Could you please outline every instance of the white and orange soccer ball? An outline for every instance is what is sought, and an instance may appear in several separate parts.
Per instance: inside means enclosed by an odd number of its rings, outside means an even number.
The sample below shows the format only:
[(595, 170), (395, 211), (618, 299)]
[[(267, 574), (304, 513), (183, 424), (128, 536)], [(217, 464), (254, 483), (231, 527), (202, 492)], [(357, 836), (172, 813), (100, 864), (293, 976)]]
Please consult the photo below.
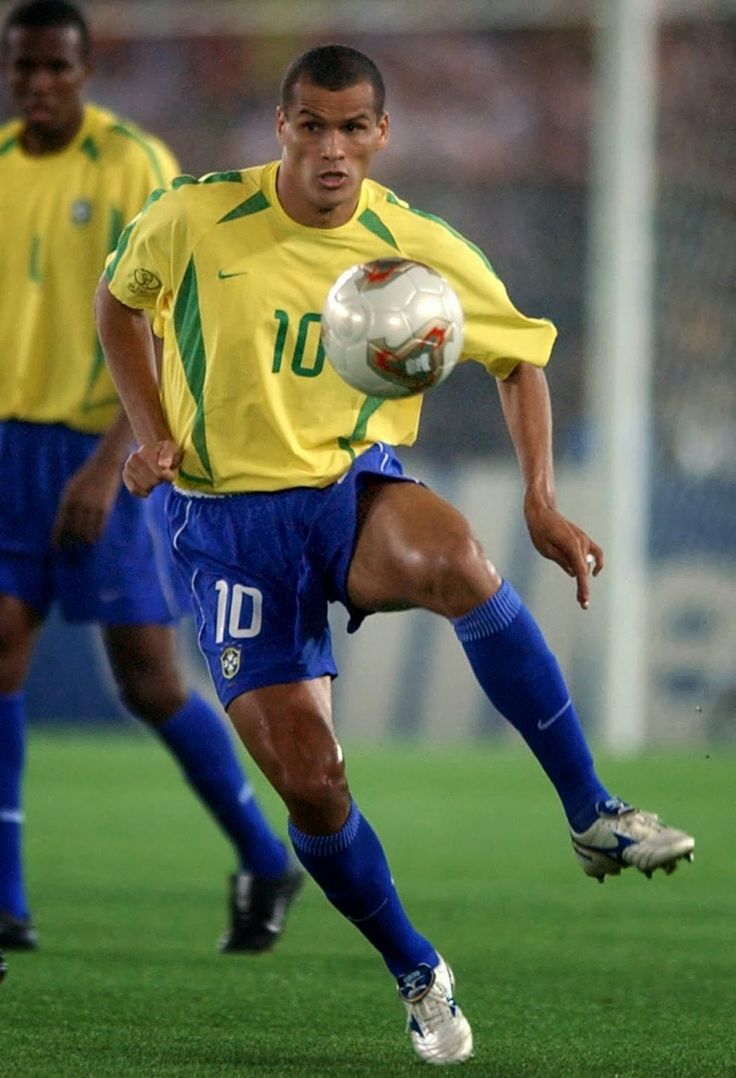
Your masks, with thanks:
[(354, 266), (341, 274), (330, 290), (321, 317), (322, 341), (327, 358), (340, 376), (351, 386), (367, 395), (386, 398), (401, 398), (424, 392), (445, 380), (461, 356), (463, 341), (463, 312), (458, 297), (442, 275), (425, 264), (400, 258), (386, 258)]

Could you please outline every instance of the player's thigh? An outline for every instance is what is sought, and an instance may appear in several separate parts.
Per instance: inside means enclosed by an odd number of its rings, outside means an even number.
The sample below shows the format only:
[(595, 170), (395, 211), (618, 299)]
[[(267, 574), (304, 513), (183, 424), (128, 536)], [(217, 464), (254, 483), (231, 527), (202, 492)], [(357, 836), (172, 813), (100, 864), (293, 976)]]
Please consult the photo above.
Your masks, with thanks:
[(303, 500), (311, 494), (297, 489), (277, 498), (272, 495), (235, 495), (224, 498), (190, 498), (175, 493), (169, 506), (171, 532), (182, 575), (187, 580), (197, 626), (199, 647), (208, 665), (218, 697), (226, 710), (237, 696), (262, 687), (309, 680), (336, 673), (327, 614), (327, 596), (321, 574), (310, 572), (305, 560), (305, 532)]
[(121, 488), (100, 540), (94, 543), (56, 551), (54, 558), (55, 590), (65, 618), (72, 622), (99, 622), (104, 625), (170, 624), (188, 610), (188, 597), (182, 597), (178, 574), (173, 565), (163, 503), (158, 495), (145, 500), (136, 498)]
[(33, 649), (43, 620), (41, 614), (27, 603), (15, 595), (0, 593), (0, 694), (8, 694), (20, 691), (26, 679)]
[(500, 580), (462, 513), (428, 488), (415, 484), (372, 481), (361, 492), (358, 536), (348, 575), (348, 592), (350, 600), (364, 610), (377, 610), (421, 606), (449, 616), (459, 616), (488, 598), (500, 585)]
[(348, 816), (350, 801), (342, 751), (335, 734), (331, 715), (331, 678), (325, 676), (293, 682), (269, 685), (243, 693), (233, 699), (228, 708), (228, 714), (247, 751), (285, 802), (296, 825), (308, 833), (329, 833), (340, 829)]
[(102, 630), (105, 648), (113, 675), (125, 703), (136, 715), (153, 724), (165, 721), (181, 709), (186, 699), (187, 689), (181, 674), (177, 654), (176, 630), (172, 624), (133, 624), (129, 625), (106, 625)]

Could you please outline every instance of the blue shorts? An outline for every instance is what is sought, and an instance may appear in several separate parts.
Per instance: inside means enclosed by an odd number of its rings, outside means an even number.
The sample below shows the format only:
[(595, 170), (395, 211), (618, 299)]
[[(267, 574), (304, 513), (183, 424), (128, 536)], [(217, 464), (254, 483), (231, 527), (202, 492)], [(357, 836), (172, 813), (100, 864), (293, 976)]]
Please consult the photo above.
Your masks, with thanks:
[(337, 674), (327, 616), (328, 602), (339, 601), (351, 612), (351, 629), (357, 628), (365, 613), (354, 609), (347, 598), (347, 577), (356, 539), (358, 497), (361, 482), (369, 475), (391, 480), (406, 480), (399, 461), (391, 448), (378, 444), (360, 456), (340, 480), (324, 489), (300, 487), (277, 492), (194, 497), (173, 489), (169, 499), (169, 519), (174, 552), (190, 585), (198, 628), (199, 645), (207, 661), (218, 696), (225, 707), (238, 695), (259, 687)]
[(63, 616), (70, 622), (99, 622), (105, 624), (168, 624), (190, 611), (188, 593), (171, 558), (165, 515), (165, 489), (142, 501), (121, 489), (101, 540), (71, 549), (52, 548), (51, 535), (62, 492), (68, 480), (88, 460), (99, 440), (98, 436), (81, 433), (62, 425), (4, 421), (0, 423), (0, 474), (4, 475), (0, 512), (0, 593), (17, 596), (44, 616), (54, 600), (60, 603)]

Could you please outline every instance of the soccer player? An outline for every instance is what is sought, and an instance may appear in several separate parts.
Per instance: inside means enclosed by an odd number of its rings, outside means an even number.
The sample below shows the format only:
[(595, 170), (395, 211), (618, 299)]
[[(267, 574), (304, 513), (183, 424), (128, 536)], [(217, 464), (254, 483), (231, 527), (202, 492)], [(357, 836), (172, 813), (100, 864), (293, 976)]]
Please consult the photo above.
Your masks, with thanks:
[[(97, 290), (98, 325), (105, 351), (139, 445), (123, 468), (127, 489), (144, 497), (161, 483), (174, 483), (168, 509), (175, 553), (190, 582), (204, 651), (219, 695), (247, 749), (287, 805), (290, 836), (299, 859), (337, 909), (377, 948), (398, 985), (415, 1051), (432, 1064), (462, 1061), (473, 1051), (470, 1026), (453, 999), (453, 975), (433, 944), (414, 927), (401, 903), (380, 843), (351, 794), (331, 715), (330, 680), (335, 674), (327, 616), (328, 602), (340, 601), (350, 613), (353, 631), (370, 612), (422, 607), (449, 619), (488, 698), (523, 735), (560, 797), (583, 871), (599, 880), (628, 866), (670, 869), (693, 849), (693, 839), (612, 796), (598, 777), (560, 669), (520, 596), (487, 558), (462, 515), (425, 486), (404, 476), (393, 446), (415, 440), (422, 398), (379, 400), (350, 389), (325, 362), (318, 331), (319, 313), (334, 278), (356, 262), (397, 255), (431, 264), (447, 277), (462, 301), (466, 317), (464, 358), (480, 361), (498, 381), (504, 412), (525, 480), (525, 517), (535, 547), (575, 578), (579, 605), (589, 606), (589, 557), (596, 575), (604, 565), (600, 547), (555, 508), (549, 402), (544, 371), (556, 332), (550, 322), (520, 315), (482, 253), (442, 221), (416, 209), (367, 177), (374, 155), (386, 145), (389, 132), (382, 77), (370, 58), (346, 46), (325, 44), (295, 59), (283, 79), (276, 119), (281, 161), (203, 178), (182, 177), (154, 195), (124, 233)], [(146, 312), (153, 313), (165, 343), (161, 386), (157, 382)]]
[(35, 0), (11, 11), (2, 29), (2, 62), (20, 117), (0, 129), (0, 222), (2, 318), (0, 322), (0, 466), (4, 478), (0, 512), (0, 947), (35, 948), (38, 934), (30, 915), (21, 860), (21, 791), (25, 735), (23, 686), (36, 636), (52, 601), (58, 600), (67, 620), (100, 622), (107, 654), (122, 697), (129, 709), (157, 733), (236, 850), (240, 869), (230, 879), (230, 928), (219, 944), (224, 951), (259, 951), (269, 948), (281, 932), (285, 911), (305, 874), (265, 820), (240, 765), (224, 721), (207, 702), (186, 688), (176, 662), (175, 620), (189, 599), (178, 600), (161, 505), (141, 503), (122, 488), (121, 469), (133, 439), (96, 340), (92, 303), (96, 280), (125, 222), (139, 210), (149, 192), (175, 175), (178, 165), (163, 143), (105, 110), (83, 102), (83, 88), (90, 71), (88, 26), (77, 10), (61, 0)]

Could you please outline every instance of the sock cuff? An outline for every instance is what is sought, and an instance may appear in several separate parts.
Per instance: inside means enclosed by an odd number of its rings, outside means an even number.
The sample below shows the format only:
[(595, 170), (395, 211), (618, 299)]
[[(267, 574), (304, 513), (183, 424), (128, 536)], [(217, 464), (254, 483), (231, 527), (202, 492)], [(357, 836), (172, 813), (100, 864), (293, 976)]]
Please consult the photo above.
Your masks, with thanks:
[(504, 630), (515, 619), (522, 607), (522, 600), (511, 584), (505, 579), (499, 590), (484, 603), (458, 618), (451, 619), (455, 631), (460, 641), (464, 642), (482, 639)]
[(308, 835), (300, 831), (290, 818), (288, 822), (288, 828), (289, 836), (296, 850), (302, 854), (314, 856), (327, 856), (345, 851), (353, 842), (363, 818), (355, 802), (351, 800), (351, 808), (346, 822), (338, 832), (325, 835)]

